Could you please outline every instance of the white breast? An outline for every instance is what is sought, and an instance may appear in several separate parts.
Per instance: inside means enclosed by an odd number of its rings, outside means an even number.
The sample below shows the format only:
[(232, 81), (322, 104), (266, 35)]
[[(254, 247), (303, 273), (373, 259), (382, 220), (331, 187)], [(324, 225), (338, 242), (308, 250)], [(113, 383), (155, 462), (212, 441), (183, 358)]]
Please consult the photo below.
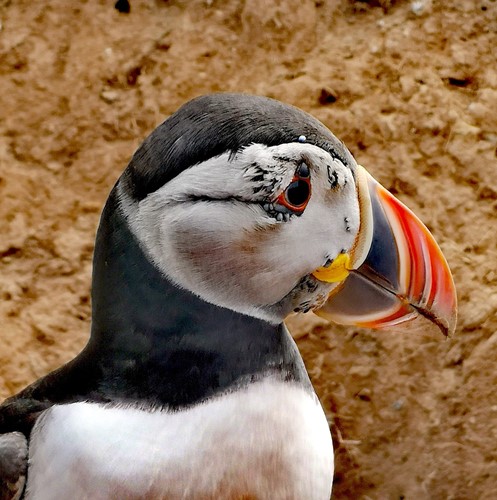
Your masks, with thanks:
[(77, 403), (52, 407), (40, 418), (34, 428), (30, 444), (30, 463), (26, 498), (40, 500), (68, 498), (78, 499), (232, 499), (236, 498), (329, 500), (333, 471), (332, 441), (326, 419), (316, 396), (287, 383), (265, 380), (242, 390), (213, 399), (201, 405), (179, 412), (149, 411), (132, 408), (119, 408), (87, 403)]

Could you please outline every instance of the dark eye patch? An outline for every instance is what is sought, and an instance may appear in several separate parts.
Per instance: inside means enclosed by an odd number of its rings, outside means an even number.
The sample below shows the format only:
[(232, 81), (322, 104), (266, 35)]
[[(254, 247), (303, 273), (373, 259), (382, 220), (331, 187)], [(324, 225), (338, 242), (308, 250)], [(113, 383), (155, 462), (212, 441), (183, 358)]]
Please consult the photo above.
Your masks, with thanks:
[(302, 162), (299, 166), (296, 173), (297, 175), (298, 176), (302, 178), (309, 178), (310, 176), (310, 171), (308, 165), (304, 162)]

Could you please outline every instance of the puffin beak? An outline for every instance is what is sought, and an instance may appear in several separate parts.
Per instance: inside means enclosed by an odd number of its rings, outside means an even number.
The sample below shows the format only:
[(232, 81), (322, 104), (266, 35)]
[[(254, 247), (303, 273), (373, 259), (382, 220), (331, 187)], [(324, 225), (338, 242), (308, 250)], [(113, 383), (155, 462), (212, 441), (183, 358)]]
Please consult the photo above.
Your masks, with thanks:
[(337, 323), (370, 328), (385, 328), (408, 322), (413, 326), (425, 329), (430, 323), (436, 325), (447, 337), (455, 331), (457, 312), (457, 304), (455, 288), (449, 267), (439, 247), (430, 232), (411, 211), (383, 187), (362, 167), (358, 165), (357, 186), (360, 209), (360, 229), (353, 248), (347, 253), (341, 255), (327, 268), (319, 268), (312, 274), (319, 280), (339, 283), (332, 291), (323, 307), (314, 313)]

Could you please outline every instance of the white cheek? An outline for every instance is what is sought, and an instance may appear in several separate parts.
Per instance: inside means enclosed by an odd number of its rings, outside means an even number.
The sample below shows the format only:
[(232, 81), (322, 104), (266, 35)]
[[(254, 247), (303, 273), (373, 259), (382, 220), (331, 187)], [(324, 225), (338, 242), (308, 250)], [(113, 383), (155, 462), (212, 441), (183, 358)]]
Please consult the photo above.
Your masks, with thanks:
[(240, 305), (249, 304), (256, 306), (264, 306), (278, 301), (294, 287), (299, 278), (295, 273), (288, 273), (286, 267), (288, 249), (283, 241), (279, 244), (279, 235), (287, 230), (284, 223), (280, 224), (268, 218), (259, 206), (233, 205), (228, 209), (225, 203), (209, 203), (208, 211), (201, 203), (191, 206), (181, 220), (169, 223), (163, 237), (169, 244), (169, 253), (174, 255), (175, 269), (168, 269), (181, 284), (206, 296), (209, 300), (219, 304), (233, 304), (234, 300)]
[[(359, 227), (359, 207), (351, 170), (316, 146), (291, 144), (269, 148), (254, 144), (231, 161), (226, 154), (190, 168), (139, 203), (133, 202), (121, 191), (121, 204), (133, 231), (147, 255), (160, 271), (176, 284), (193, 292), (208, 302), (254, 316), (266, 317), (262, 309), (280, 301), (293, 290), (300, 280), (325, 263), (327, 259), (333, 259), (343, 250), (349, 250), (352, 246)], [(255, 160), (277, 172), (273, 160), (278, 156), (289, 158), (285, 173), (278, 172), (279, 177), (292, 176), (299, 159), (304, 157), (311, 167), (312, 193), (308, 206), (302, 215), (285, 222), (278, 222), (266, 213), (259, 204), (253, 184), (245, 178)], [(219, 201), (201, 201), (202, 196), (219, 197)], [(242, 197), (246, 202), (230, 201)]]

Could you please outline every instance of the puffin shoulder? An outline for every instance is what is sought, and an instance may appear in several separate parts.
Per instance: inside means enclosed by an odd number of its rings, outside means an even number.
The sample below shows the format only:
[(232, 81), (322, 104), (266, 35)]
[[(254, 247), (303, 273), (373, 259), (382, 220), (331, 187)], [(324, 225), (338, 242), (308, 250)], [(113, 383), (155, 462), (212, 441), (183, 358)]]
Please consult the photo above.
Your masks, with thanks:
[(24, 488), (28, 457), (28, 447), (26, 438), (21, 432), (13, 432), (0, 435), (0, 500), (14, 500), (20, 498)]

